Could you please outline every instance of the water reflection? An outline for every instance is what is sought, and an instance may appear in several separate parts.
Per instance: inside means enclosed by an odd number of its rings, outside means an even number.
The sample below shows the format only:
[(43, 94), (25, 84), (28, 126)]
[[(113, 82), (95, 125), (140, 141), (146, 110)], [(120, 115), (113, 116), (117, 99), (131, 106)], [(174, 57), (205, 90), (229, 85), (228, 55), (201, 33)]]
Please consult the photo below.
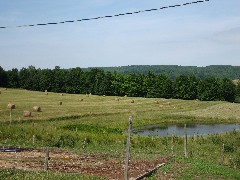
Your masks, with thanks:
[[(199, 135), (204, 135), (220, 133), (227, 132), (227, 131), (240, 130), (240, 124), (187, 124), (187, 132), (188, 136)], [(171, 135), (182, 136), (184, 135), (184, 124), (179, 124), (177, 125), (167, 125), (163, 126), (155, 125), (146, 126), (134, 131), (137, 135), (142, 136), (161, 136), (159, 137)]]

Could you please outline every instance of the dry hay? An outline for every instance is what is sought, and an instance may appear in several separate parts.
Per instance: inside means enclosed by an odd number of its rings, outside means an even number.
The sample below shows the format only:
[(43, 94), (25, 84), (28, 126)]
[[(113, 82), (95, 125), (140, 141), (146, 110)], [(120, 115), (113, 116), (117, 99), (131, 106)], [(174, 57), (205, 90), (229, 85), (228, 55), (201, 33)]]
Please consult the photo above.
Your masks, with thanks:
[(23, 114), (24, 117), (31, 117), (31, 112), (29, 111), (24, 111)]
[(7, 106), (8, 109), (15, 109), (15, 107), (16, 109), (15, 104), (9, 103)]
[(59, 105), (62, 105), (62, 101), (59, 101)]
[(240, 79), (236, 79), (231, 81), (236, 85), (238, 85), (239, 82), (240, 84)]
[(41, 112), (41, 108), (38, 106), (34, 106), (33, 109), (34, 112)]
[(131, 103), (134, 103), (136, 101), (132, 100), (131, 99)]

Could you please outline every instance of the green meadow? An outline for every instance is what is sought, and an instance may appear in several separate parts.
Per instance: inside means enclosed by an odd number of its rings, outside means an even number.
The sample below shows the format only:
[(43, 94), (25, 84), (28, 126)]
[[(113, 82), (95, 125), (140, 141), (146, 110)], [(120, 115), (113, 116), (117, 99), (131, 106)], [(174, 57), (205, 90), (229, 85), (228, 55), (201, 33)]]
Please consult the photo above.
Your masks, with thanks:
[[(129, 97), (102, 96), (79, 94), (64, 94), (48, 92), (47, 96), (45, 92), (32, 91), (17, 89), (10, 89), (0, 88), (1, 93), (0, 96), (0, 146), (17, 146), (33, 148), (41, 148), (50, 147), (62, 149), (71, 152), (98, 154), (107, 154), (119, 161), (124, 160), (126, 142), (127, 138), (126, 132), (128, 127), (129, 116), (132, 115), (133, 119), (133, 129), (144, 125), (155, 124), (178, 123), (182, 124), (189, 123), (203, 124), (226, 123), (240, 123), (240, 104), (221, 101), (210, 101), (188, 100)], [(184, 152), (183, 147), (184, 141), (182, 137), (173, 136), (174, 152), (174, 158), (152, 175), (151, 179), (171, 178), (176, 179), (240, 179), (240, 131), (227, 132), (227, 133), (204, 136), (188, 137), (188, 158), (184, 158)], [(152, 160), (171, 156), (172, 137), (140, 137), (134, 134), (132, 134), (131, 159), (136, 160)], [(51, 179), (95, 179), (95, 177), (51, 172), (28, 172), (20, 170), (14, 171), (10, 169), (1, 169), (0, 176), (9, 179), (21, 179), (23, 176), (27, 179), (39, 179), (47, 177)], [(7, 108), (8, 103), (13, 103), (17, 107), (11, 111), (12, 123), (10, 127), (10, 109)], [(33, 106), (41, 106), (41, 112), (33, 112)], [(31, 111), (31, 117), (26, 117), (22, 116), (24, 111)], [(225, 144), (224, 161), (222, 163), (222, 145)], [(35, 142), (33, 143), (32, 137), (35, 136)]]

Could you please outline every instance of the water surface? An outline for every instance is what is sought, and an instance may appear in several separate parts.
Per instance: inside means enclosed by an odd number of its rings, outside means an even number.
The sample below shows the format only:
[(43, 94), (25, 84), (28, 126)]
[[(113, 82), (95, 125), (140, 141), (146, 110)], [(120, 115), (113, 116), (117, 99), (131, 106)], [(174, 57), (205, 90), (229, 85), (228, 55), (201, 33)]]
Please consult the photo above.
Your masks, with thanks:
[[(159, 137), (175, 135), (176, 136), (183, 136), (184, 134), (184, 126), (183, 124), (175, 125), (168, 125), (160, 126), (159, 124), (157, 125), (151, 125), (139, 128), (140, 129), (135, 129), (133, 132), (138, 135), (141, 136), (161, 136)], [(188, 136), (199, 135), (206, 135), (220, 133), (237, 130), (240, 130), (240, 124), (187, 124), (187, 134)]]

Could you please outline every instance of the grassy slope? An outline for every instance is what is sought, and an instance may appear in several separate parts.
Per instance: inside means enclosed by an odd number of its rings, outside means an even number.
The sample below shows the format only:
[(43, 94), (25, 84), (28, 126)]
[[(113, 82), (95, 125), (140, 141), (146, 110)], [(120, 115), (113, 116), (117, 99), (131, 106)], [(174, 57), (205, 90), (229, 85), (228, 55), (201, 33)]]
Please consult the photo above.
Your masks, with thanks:
[[(89, 97), (85, 95), (73, 95), (65, 94), (61, 96), (57, 93), (50, 93), (46, 95), (42, 92), (35, 92), (31, 91), (10, 89), (6, 90), (0, 88), (0, 122), (2, 122), (0, 129), (0, 137), (2, 145), (16, 145), (33, 147), (42, 147), (49, 146), (65, 148), (76, 151), (106, 153), (112, 153), (122, 155), (124, 151), (126, 138), (123, 132), (127, 129), (129, 115), (133, 114), (133, 126), (135, 127), (147, 124), (162, 123), (168, 122), (169, 123), (185, 123), (189, 122), (198, 123), (231, 122), (240, 122), (240, 118), (239, 113), (240, 105), (223, 102), (212, 102), (190, 101), (171, 99), (135, 98), (131, 97), (106, 97), (90, 95)], [(225, 164), (231, 166), (238, 166), (240, 153), (240, 132), (234, 132), (221, 135), (215, 135), (208, 137), (198, 137), (195, 139), (189, 138), (189, 144), (190, 158), (201, 159), (211, 164), (214, 170), (219, 168), (215, 165), (220, 163), (221, 149), (222, 142), (226, 144), (230, 151), (226, 153)], [(155, 158), (159, 156), (165, 156), (170, 154), (170, 144), (171, 138), (154, 138), (133, 136), (132, 141), (132, 159), (142, 159)], [(175, 155), (179, 157), (183, 154), (182, 146), (183, 142), (182, 138), (175, 137)], [(31, 110), (34, 105), (40, 106), (43, 112), (33, 112), (31, 118), (24, 118), (22, 114), (24, 110)], [(13, 110), (13, 126), (9, 128), (9, 111), (6, 107), (9, 102), (16, 104), (16, 109)], [(191, 175), (191, 172), (198, 172), (198, 167), (190, 171), (186, 171), (185, 175)], [(33, 146), (31, 137), (36, 134), (36, 142)], [(219, 178), (214, 172), (210, 178)], [(62, 106), (59, 105), (59, 101), (63, 102)], [(222, 175), (223, 179), (229, 177)], [(130, 103), (133, 98), (135, 103)], [(233, 172), (238, 170), (231, 169)]]

